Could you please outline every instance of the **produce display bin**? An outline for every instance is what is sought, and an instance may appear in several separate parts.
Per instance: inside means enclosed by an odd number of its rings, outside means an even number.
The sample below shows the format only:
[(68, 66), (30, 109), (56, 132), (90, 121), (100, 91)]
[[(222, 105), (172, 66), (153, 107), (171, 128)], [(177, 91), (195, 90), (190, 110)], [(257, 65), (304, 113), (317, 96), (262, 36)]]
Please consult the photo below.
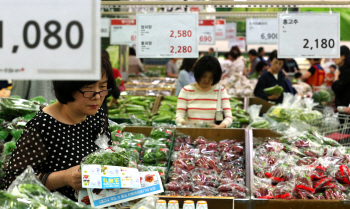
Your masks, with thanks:
[(249, 98), (248, 99), (248, 106), (246, 107), (250, 107), (249, 106), (254, 104), (258, 105), (262, 105), (262, 107), (260, 111), (261, 114), (263, 114), (267, 112), (271, 107), (275, 105), (275, 104), (272, 103), (257, 97), (251, 97)]
[(310, 209), (350, 209), (350, 201), (332, 200), (303, 200), (299, 199), (289, 200), (273, 199), (267, 200), (269, 199), (258, 199), (254, 197), (253, 192), (254, 179), (253, 162), (253, 138), (256, 137), (262, 138), (271, 137), (278, 137), (283, 136), (277, 133), (270, 130), (264, 129), (248, 129), (247, 133), (250, 143), (246, 146), (249, 146), (249, 152), (250, 154), (249, 159), (251, 167), (250, 168), (250, 186), (249, 188), (251, 192), (251, 204), (250, 202), (251, 209)]
[[(220, 129), (198, 128), (176, 128), (176, 130), (184, 134), (189, 135), (194, 138), (199, 137), (197, 136), (202, 136), (210, 140), (216, 141), (218, 142), (225, 139), (234, 139), (240, 141), (245, 141), (245, 158), (248, 159), (249, 154), (247, 151), (247, 144), (249, 139), (245, 129)], [(181, 205), (184, 200), (194, 200), (192, 201), (204, 200), (208, 202), (209, 208), (232, 209), (232, 208), (239, 209), (243, 209), (250, 208), (250, 202), (248, 198), (244, 199), (234, 199), (234, 207), (232, 204), (233, 198), (213, 197), (200, 197), (198, 200), (198, 197), (184, 196), (185, 197), (179, 196), (165, 196), (160, 199), (173, 200), (178, 200)], [(249, 181), (250, 177), (248, 172), (250, 167), (249, 160), (246, 160), (246, 184), (247, 188), (250, 188)], [(247, 197), (251, 196), (249, 191)]]

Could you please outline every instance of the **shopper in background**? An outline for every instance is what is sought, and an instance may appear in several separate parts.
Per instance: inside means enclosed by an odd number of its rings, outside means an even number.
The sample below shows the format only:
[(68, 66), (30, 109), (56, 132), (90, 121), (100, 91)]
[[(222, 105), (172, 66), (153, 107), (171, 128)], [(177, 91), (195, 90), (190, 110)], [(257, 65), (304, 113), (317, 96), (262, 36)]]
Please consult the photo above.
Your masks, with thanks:
[(128, 69), (129, 74), (133, 74), (137, 75), (141, 72), (143, 72), (145, 71), (142, 63), (140, 59), (136, 57), (136, 53), (135, 49), (131, 47), (130, 49), (129, 47), (129, 71)]
[(258, 56), (261, 61), (266, 61), (263, 57), (265, 56), (265, 52), (263, 47), (259, 47), (258, 50)]
[(12, 96), (16, 95), (21, 97), (23, 99), (28, 99), (26, 100), (39, 96), (43, 96), (48, 101), (53, 100), (57, 99), (56, 98), (53, 91), (52, 81), (50, 80), (13, 80), (12, 88), (11, 91), (10, 95)]
[(214, 48), (210, 48), (209, 47), (208, 52), (204, 53), (201, 53), (201, 56), (210, 55), (211, 56), (215, 56)]
[(166, 66), (166, 73), (167, 77), (172, 77), (177, 78), (178, 76), (178, 69), (176, 63), (178, 59), (176, 58), (171, 58), (173, 59), (169, 60)]
[(9, 84), (7, 80), (1, 80), (0, 83), (0, 90), (4, 88), (6, 88), (10, 85)]
[(289, 92), (296, 95), (296, 91), (286, 79), (285, 75), (281, 70), (282, 67), (284, 63), (284, 59), (281, 59), (277, 58), (276, 54), (272, 53), (271, 53), (269, 57), (270, 63), (271, 63), (271, 67), (261, 75), (256, 86), (254, 90), (254, 94), (255, 96), (263, 99), (268, 101), (272, 101), (278, 103), (282, 103), (283, 99), (283, 94), (267, 95), (264, 91), (264, 89), (277, 85), (281, 86), (284, 90), (284, 92)]
[(298, 72), (300, 71), (299, 67), (297, 63), (294, 59), (290, 58), (289, 59), (285, 59), (285, 62), (282, 69), (283, 69), (285, 73), (293, 73)]
[(334, 91), (335, 95), (335, 105), (336, 107), (340, 106), (344, 106), (348, 107), (350, 104), (350, 51), (348, 47), (346, 46), (341, 46), (340, 51), (340, 53), (341, 57), (337, 59), (334, 59), (335, 64), (339, 66), (339, 68), (335, 73), (334, 83), (332, 85), (332, 90)]
[(304, 73), (301, 77), (304, 81), (305, 80), (307, 84), (309, 84), (312, 88), (317, 86), (321, 86), (324, 82), (325, 78), (325, 72), (323, 68), (321, 67), (320, 62), (321, 64), (321, 59), (317, 58), (310, 58), (312, 59), (308, 59), (311, 65), (311, 66), (308, 71)]
[(250, 62), (251, 62), (251, 66), (249, 74), (250, 75), (254, 73), (256, 69), (256, 65), (261, 61), (256, 50), (254, 49), (250, 49), (248, 53)]
[(238, 46), (232, 46), (230, 51), (236, 54), (237, 56), (237, 60), (236, 58), (237, 64), (234, 64), (238, 66), (243, 66), (243, 75), (246, 76), (247, 72), (247, 70), (245, 66), (246, 62), (245, 58), (242, 55), (240, 50)]
[(176, 91), (175, 95), (178, 96), (180, 92), (183, 87), (196, 82), (194, 77), (193, 68), (197, 60), (196, 58), (184, 58), (182, 64), (180, 68), (181, 69), (179, 75), (176, 85)]
[(224, 54), (225, 60), (221, 61), (220, 62), (221, 67), (223, 72), (222, 77), (222, 78), (229, 77), (230, 72), (232, 65), (232, 57), (228, 54), (230, 54), (229, 52)]
[(260, 61), (257, 65), (256, 67), (256, 71), (252, 74), (251, 75), (249, 78), (250, 79), (257, 79), (269, 68), (266, 62), (264, 61)]
[(326, 74), (325, 83), (326, 81), (326, 87), (331, 88), (334, 81), (336, 68), (336, 65), (330, 65), (329, 68), (330, 72), (329, 70), (329, 73)]
[(21, 136), (13, 153), (6, 169), (5, 183), (7, 188), (28, 166), (32, 167), (44, 185), (50, 190), (56, 191), (69, 198), (76, 201), (74, 191), (82, 189), (80, 166), (82, 159), (86, 156), (99, 149), (95, 142), (99, 135), (106, 135), (110, 140), (110, 133), (107, 115), (101, 106), (107, 95), (109, 90), (113, 87), (114, 83), (112, 68), (109, 60), (105, 56), (101, 56), (101, 79), (98, 81), (53, 81), (55, 95), (59, 101), (40, 110), (32, 120), (28, 122)]
[[(221, 79), (222, 71), (219, 61), (214, 56), (204, 56), (198, 60), (193, 69), (195, 79), (196, 83), (185, 86), (180, 92), (178, 99), (175, 123), (181, 125), (185, 125), (186, 123), (185, 118), (187, 117), (189, 123), (214, 123), (217, 109), (218, 101), (221, 102), (222, 111), (224, 112), (224, 116), (223, 120), (219, 125), (213, 124), (213, 128), (225, 128), (230, 127), (232, 120), (232, 114), (229, 99), (226, 91), (222, 86), (217, 85)], [(221, 98), (219, 98), (219, 90), (221, 90)]]
[[(119, 77), (122, 78), (122, 77), (118, 69), (112, 68), (113, 72), (114, 83), (112, 86), (111, 90), (106, 98), (112, 95), (112, 99), (110, 100), (109, 107), (112, 107), (113, 104), (118, 103), (118, 99), (120, 96), (120, 92), (125, 91), (124, 81), (121, 82), (120, 86), (116, 86), (116, 82), (115, 79)], [(101, 49), (101, 56), (110, 61), (110, 57), (108, 52), (104, 49)], [(103, 103), (103, 107), (106, 112), (104, 113), (108, 114), (107, 107), (107, 103), (106, 99)]]

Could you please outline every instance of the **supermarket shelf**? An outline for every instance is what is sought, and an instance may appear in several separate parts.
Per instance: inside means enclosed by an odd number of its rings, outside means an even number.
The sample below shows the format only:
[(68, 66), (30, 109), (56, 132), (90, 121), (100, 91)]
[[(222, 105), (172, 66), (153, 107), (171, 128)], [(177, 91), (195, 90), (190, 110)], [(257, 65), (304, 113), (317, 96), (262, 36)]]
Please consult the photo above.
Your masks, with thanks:
[(296, 1), (282, 0), (278, 1), (276, 0), (274, 1), (102, 1), (101, 4), (104, 5), (326, 5), (349, 5), (349, 1), (335, 1), (337, 0), (329, 1)]

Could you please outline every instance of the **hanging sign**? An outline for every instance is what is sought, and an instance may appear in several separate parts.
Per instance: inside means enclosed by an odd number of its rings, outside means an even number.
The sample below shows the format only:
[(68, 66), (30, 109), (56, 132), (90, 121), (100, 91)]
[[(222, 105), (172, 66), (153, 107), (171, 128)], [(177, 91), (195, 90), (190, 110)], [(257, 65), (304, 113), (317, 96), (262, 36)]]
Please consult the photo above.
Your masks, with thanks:
[(215, 33), (217, 41), (218, 40), (225, 40), (226, 38), (226, 20), (222, 19), (217, 19), (216, 22), (216, 33)]
[(245, 37), (237, 37), (236, 40), (229, 40), (228, 48), (230, 49), (234, 46), (237, 46), (240, 50), (242, 52), (246, 51), (246, 44)]
[(215, 43), (215, 20), (199, 20), (198, 32), (199, 40), (199, 45), (214, 45)]
[(247, 18), (246, 21), (246, 38), (247, 44), (257, 44), (261, 45), (272, 44), (277, 44), (278, 36), (278, 31), (277, 26), (278, 28), (278, 23), (276, 18)]
[(237, 24), (235, 23), (226, 23), (226, 39), (229, 40), (236, 40), (237, 36)]
[(198, 13), (168, 13), (164, 14), (136, 14), (137, 22), (137, 57), (142, 58), (182, 58), (189, 57), (198, 58), (198, 38), (197, 34), (198, 26)]
[[(340, 13), (288, 13), (280, 13), (278, 16), (278, 30), (279, 34), (278, 45), (278, 57), (283, 58), (340, 58)], [(327, 32), (324, 32), (326, 28)]]
[(101, 75), (100, 68), (100, 3), (92, 0), (77, 0), (73, 2), (69, 0), (48, 0), (44, 3), (40, 0), (1, 0), (0, 3), (0, 77), (2, 80), (11, 79), (22, 80), (20, 79), (47, 80), (99, 80)]
[(109, 34), (110, 28), (110, 24), (111, 20), (108, 18), (101, 18), (101, 37), (103, 38), (107, 38), (111, 35)]
[(111, 19), (111, 31), (110, 44), (113, 45), (127, 45), (136, 43), (137, 32), (136, 21), (135, 19)]

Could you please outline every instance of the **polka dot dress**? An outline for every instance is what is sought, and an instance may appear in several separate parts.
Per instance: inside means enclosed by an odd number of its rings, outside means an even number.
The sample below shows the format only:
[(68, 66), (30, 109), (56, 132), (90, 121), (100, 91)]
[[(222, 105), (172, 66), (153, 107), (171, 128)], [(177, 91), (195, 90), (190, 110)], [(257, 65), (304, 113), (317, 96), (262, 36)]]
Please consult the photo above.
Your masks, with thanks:
[[(25, 170), (29, 165), (32, 166), (36, 174), (65, 170), (80, 164), (82, 158), (97, 150), (98, 146), (94, 142), (97, 138), (99, 134), (106, 134), (110, 139), (110, 134), (107, 116), (101, 107), (98, 112), (92, 116), (88, 116), (85, 121), (74, 125), (67, 125), (56, 120), (52, 117), (41, 110), (37, 114), (26, 126), (21, 137), (17, 143), (12, 155), (6, 171), (6, 187), (9, 187), (13, 180)], [(56, 190), (67, 197), (76, 201), (73, 188), (69, 186), (65, 186)]]

